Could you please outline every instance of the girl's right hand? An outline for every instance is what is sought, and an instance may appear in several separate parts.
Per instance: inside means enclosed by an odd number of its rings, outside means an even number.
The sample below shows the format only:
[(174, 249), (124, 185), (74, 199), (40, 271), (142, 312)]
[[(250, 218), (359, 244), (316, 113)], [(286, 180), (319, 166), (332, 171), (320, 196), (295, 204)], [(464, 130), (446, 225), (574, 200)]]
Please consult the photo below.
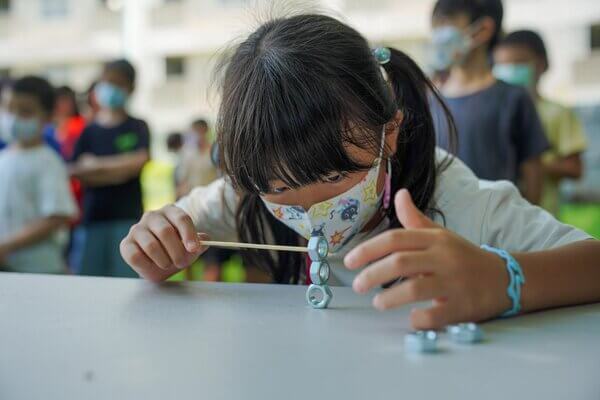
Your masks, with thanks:
[(122, 240), (120, 246), (121, 254), (125, 261), (142, 277), (154, 282), (160, 282), (179, 271), (189, 266), (206, 250), (206, 246), (201, 246), (199, 241), (209, 238), (204, 234), (198, 235), (191, 219), (184, 211), (174, 205), (168, 205), (159, 210), (145, 213), (139, 222), (131, 227), (128, 235)]

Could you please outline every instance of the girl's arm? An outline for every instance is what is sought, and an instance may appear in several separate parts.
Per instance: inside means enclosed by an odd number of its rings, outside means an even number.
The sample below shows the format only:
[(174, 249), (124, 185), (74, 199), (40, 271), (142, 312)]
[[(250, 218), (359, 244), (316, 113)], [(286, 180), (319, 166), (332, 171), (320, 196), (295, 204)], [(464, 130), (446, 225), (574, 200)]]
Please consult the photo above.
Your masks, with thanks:
[(13, 235), (8, 237), (5, 241), (0, 242), (0, 261), (9, 254), (13, 252), (35, 244), (45, 239), (59, 228), (66, 227), (70, 220), (70, 216), (49, 216), (35, 220), (26, 225)]
[[(405, 277), (409, 279), (376, 295), (373, 300), (374, 307), (382, 310), (421, 301), (434, 300), (430, 308), (412, 310), (411, 323), (417, 329), (440, 328), (451, 323), (485, 320), (496, 317), (511, 308), (512, 303), (507, 294), (509, 279), (504, 260), (495, 254), (488, 252), (434, 223), (417, 209), (406, 190), (400, 190), (396, 197), (396, 208), (398, 217), (405, 229), (390, 230), (356, 247), (344, 258), (347, 268), (354, 269), (367, 265), (355, 278), (352, 288), (359, 293), (364, 293), (394, 279)], [(514, 255), (521, 265), (526, 281), (522, 288), (521, 301), (525, 312), (551, 307), (600, 301), (600, 241), (587, 240), (553, 249)]]
[(541, 309), (600, 301), (600, 242), (595, 240), (587, 240), (545, 251), (513, 254), (522, 267), (527, 280), (523, 288), (521, 300), (524, 311), (532, 311)]

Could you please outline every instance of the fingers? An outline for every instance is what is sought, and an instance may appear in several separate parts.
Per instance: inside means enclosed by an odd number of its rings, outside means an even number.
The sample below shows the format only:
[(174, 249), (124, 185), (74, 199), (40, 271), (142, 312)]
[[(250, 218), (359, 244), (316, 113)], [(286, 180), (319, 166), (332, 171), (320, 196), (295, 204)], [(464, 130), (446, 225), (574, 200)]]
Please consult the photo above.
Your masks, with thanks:
[(148, 257), (145, 254), (137, 244), (129, 240), (125, 239), (121, 242), (120, 247), (121, 253), (124, 259), (140, 276), (153, 282), (161, 282), (178, 271), (179, 270), (173, 267), (166, 270), (159, 269), (153, 261)]
[[(147, 225), (149, 230), (160, 243), (167, 254), (169, 258), (169, 266), (173, 265), (181, 269), (182, 269), (188, 266), (189, 258), (189, 252), (186, 250), (177, 230), (167, 218), (154, 218), (149, 220)], [(162, 259), (160, 255), (158, 259)], [(156, 264), (162, 267), (160, 264)]]
[(410, 229), (439, 228), (439, 225), (438, 225), (422, 213), (415, 205), (408, 190), (402, 189), (396, 193), (395, 200), (395, 208), (398, 219), (405, 228)]
[(420, 251), (414, 251), (410, 252), (399, 252), (393, 253), (367, 267), (358, 274), (353, 282), (353, 289), (358, 293), (365, 293), (374, 288), (401, 277), (409, 277), (429, 272), (433, 264), (430, 254)]
[(438, 278), (434, 276), (427, 276), (425, 277), (415, 277), (387, 289), (375, 296), (373, 300), (373, 306), (377, 309), (381, 311), (416, 302), (430, 300), (444, 295), (443, 290), (444, 287)]
[(152, 232), (145, 228), (134, 227), (133, 230), (134, 241), (141, 249), (148, 258), (157, 266), (161, 269), (166, 270), (174, 266), (167, 252), (157, 237)]
[(440, 229), (411, 230), (401, 229), (393, 229), (385, 232), (372, 238), (361, 244), (349, 252), (343, 260), (347, 268), (352, 269), (360, 268), (366, 264), (382, 258), (394, 252), (405, 250), (423, 250), (434, 244), (439, 235)]
[(201, 246), (198, 240), (196, 230), (190, 216), (178, 207), (174, 206), (164, 208), (164, 215), (171, 224), (177, 231), (182, 242), (188, 252), (195, 253), (201, 251)]
[(413, 309), (410, 316), (411, 324), (415, 330), (441, 329), (448, 325), (459, 321), (459, 318), (455, 317), (454, 312), (447, 302), (438, 302), (431, 307), (422, 309)]
[(133, 226), (126, 238), (122, 241), (120, 247), (122, 255), (126, 262), (144, 278), (154, 281), (161, 281), (183, 268), (187, 267), (207, 248), (199, 244), (199, 237), (206, 240), (208, 235), (197, 235), (191, 219), (185, 212), (174, 206), (168, 206), (158, 211), (146, 213), (140, 222)]

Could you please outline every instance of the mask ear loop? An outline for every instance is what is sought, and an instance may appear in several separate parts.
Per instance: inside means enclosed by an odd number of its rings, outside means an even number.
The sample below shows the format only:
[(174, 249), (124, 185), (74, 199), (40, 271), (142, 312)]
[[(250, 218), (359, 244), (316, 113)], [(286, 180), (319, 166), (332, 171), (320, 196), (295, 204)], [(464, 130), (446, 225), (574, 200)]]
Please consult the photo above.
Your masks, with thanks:
[[(373, 55), (378, 63), (382, 74), (386, 82), (390, 82), (389, 76), (383, 65), (390, 63), (391, 59), (391, 51), (388, 47), (379, 46), (372, 50)], [(385, 177), (384, 193), (383, 200), (384, 209), (388, 210), (391, 200), (391, 159), (387, 158), (387, 169)], [(385, 142), (385, 124), (382, 133), (382, 143), (380, 157), (383, 157), (383, 153)]]
[(385, 184), (384, 188), (383, 205), (385, 210), (389, 209), (391, 198), (391, 175), (392, 177), (391, 168), (391, 160), (389, 157), (387, 160), (387, 169), (385, 177)]

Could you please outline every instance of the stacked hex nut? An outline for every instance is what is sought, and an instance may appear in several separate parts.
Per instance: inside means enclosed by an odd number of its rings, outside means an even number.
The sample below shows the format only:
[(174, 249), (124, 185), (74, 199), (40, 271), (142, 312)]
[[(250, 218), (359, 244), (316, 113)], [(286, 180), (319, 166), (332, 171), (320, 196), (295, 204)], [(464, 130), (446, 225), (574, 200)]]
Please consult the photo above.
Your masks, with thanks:
[(332, 292), (330, 288), (327, 284), (330, 274), (330, 267), (326, 259), (328, 254), (328, 244), (326, 239), (322, 236), (312, 236), (308, 243), (308, 253), (311, 260), (310, 270), (309, 272), (312, 283), (308, 288), (306, 294), (307, 303), (314, 308), (321, 309), (327, 308), (332, 298)]

